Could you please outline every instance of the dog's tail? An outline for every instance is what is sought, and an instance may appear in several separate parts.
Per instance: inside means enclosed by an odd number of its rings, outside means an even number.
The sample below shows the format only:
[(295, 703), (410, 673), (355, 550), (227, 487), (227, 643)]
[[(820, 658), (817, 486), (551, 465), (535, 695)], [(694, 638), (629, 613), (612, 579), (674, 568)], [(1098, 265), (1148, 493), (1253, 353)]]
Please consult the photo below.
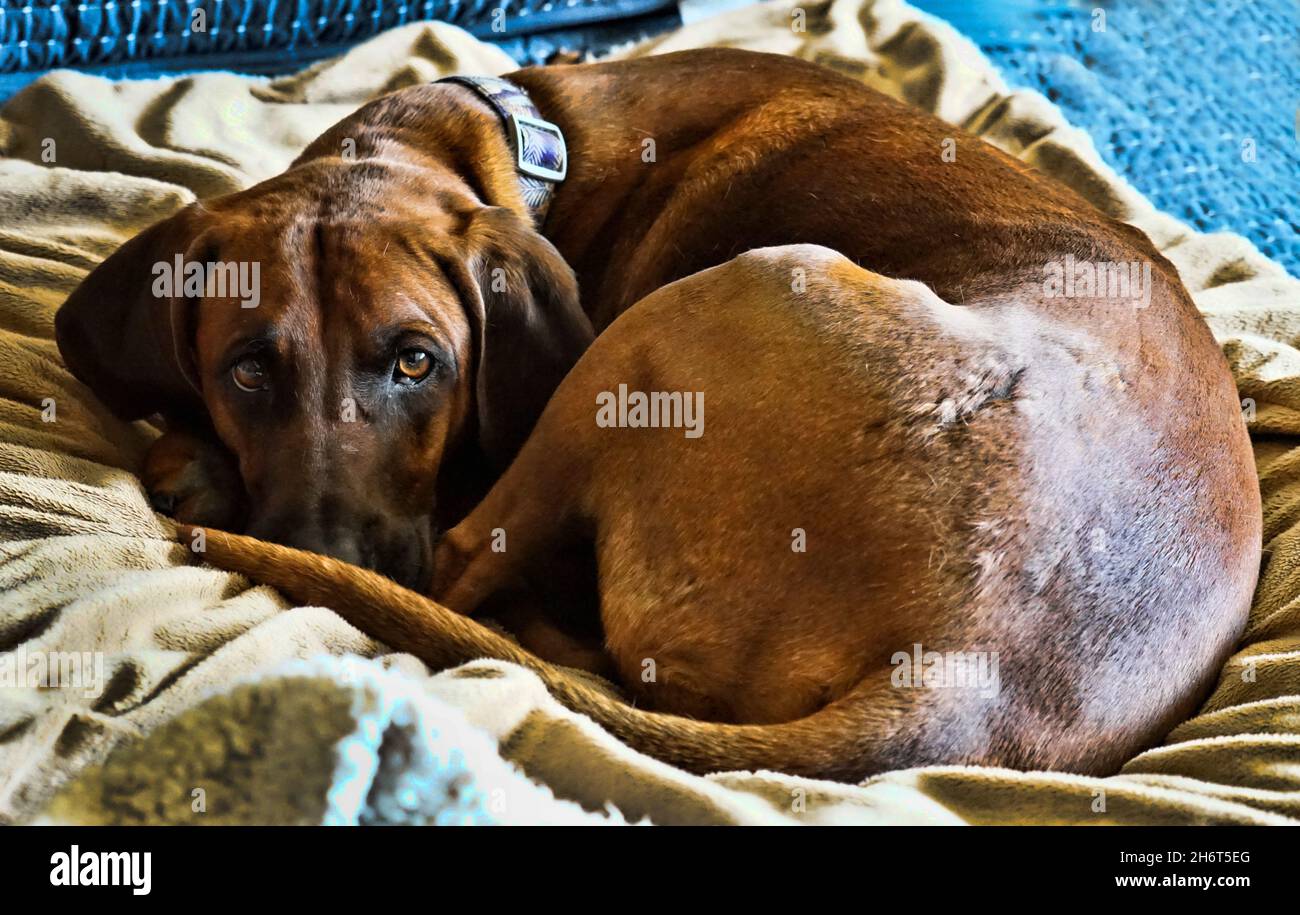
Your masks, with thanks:
[[(540, 659), (476, 621), (370, 571), (337, 560), (239, 535), (205, 528), (203, 558), (215, 566), (242, 574), (256, 582), (271, 585), (298, 603), (329, 607), (353, 624), (394, 649), (411, 653), (438, 670), (483, 658), (512, 662), (535, 672), (561, 704), (592, 719), (634, 749), (672, 765), (700, 774), (714, 771), (767, 769), (811, 777), (852, 781), (885, 768), (880, 759), (882, 724), (891, 699), (862, 687), (805, 718), (783, 724), (735, 725), (712, 723), (637, 709), (585, 684), (580, 678)], [(191, 542), (194, 529), (178, 525), (182, 540)], [(880, 685), (888, 692), (888, 677)]]

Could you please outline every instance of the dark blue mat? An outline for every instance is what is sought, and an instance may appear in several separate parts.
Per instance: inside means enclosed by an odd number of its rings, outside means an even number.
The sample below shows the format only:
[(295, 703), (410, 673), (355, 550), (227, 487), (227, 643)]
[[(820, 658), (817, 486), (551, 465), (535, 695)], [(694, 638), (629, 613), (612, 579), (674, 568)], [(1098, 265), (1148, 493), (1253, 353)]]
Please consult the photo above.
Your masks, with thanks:
[(290, 73), (391, 28), (418, 21), (439, 20), (460, 26), (476, 37), (496, 44), (522, 64), (544, 64), (557, 50), (598, 53), (615, 44), (630, 42), (674, 28), (682, 23), (674, 0), (0, 0), (0, 102), (50, 69), (67, 67), (111, 78), (155, 78), (205, 70), (219, 70), (271, 75)]

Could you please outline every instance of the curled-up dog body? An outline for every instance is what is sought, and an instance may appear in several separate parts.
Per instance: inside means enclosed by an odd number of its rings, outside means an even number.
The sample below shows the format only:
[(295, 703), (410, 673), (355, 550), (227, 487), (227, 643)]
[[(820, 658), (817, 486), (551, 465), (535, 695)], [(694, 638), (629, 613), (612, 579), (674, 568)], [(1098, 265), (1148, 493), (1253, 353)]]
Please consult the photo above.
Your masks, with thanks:
[[(780, 56), (714, 48), (615, 62), (524, 69), (501, 78), (458, 77), (396, 91), (363, 106), (313, 141), (287, 171), (242, 192), (197, 203), (137, 236), (90, 275), (58, 314), (59, 346), (70, 368), (126, 419), (161, 413), (167, 424), (143, 476), (158, 505), (207, 532), (204, 559), (338, 612), (387, 643), (439, 667), (486, 656), (528, 665), (563, 702), (647, 754), (696, 772), (757, 768), (852, 782), (893, 768), (960, 763), (1105, 774), (1162, 737), (1201, 702), (1244, 627), (1262, 546), (1258, 483), (1231, 373), (1176, 271), (1144, 234), (986, 143), (824, 67)], [(255, 296), (241, 274), (155, 291), (153, 264), (260, 264)], [(618, 702), (566, 667), (609, 675), (630, 699)], [(475, 615), (500, 620), (517, 642), (479, 623)]]

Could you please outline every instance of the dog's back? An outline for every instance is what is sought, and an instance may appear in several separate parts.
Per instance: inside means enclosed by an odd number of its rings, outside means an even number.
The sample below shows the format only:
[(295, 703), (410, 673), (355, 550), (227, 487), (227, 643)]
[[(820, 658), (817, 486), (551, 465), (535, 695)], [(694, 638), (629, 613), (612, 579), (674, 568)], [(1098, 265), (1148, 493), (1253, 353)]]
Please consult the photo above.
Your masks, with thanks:
[[(834, 706), (858, 736), (857, 751), (817, 763), (819, 773), (851, 778), (888, 768), (957, 762), (1106, 773), (1191, 713), (1242, 630), (1254, 582), (1258, 531), (1249, 464), (1233, 453), (1235, 425), (1221, 429), (1227, 450), (1208, 468), (1179, 446), (1178, 414), (1153, 414), (1102, 336), (1060, 324), (1011, 297), (977, 311), (944, 301), (922, 284), (883, 278), (826, 249), (806, 245), (757, 250), (657, 291), (615, 321), (562, 384), (516, 464), (468, 523), (521, 531), (534, 524), (594, 531), (606, 642), (638, 704), (710, 720), (753, 724), (794, 721)], [(607, 429), (593, 420), (597, 403), (621, 384), (637, 392), (677, 392), (702, 400), (700, 436), (672, 427)], [(496, 511), (517, 503), (524, 485), (546, 492), (544, 520)]]

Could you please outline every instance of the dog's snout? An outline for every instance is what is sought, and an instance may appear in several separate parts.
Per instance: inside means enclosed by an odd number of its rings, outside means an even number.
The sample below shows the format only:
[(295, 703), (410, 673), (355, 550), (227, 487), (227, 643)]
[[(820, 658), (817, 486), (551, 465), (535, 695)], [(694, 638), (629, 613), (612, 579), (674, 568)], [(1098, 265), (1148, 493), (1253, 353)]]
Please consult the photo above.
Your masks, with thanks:
[(251, 536), (330, 557), (376, 571), (407, 587), (420, 589), (427, 579), (431, 554), (429, 524), (409, 519), (402, 523), (375, 518), (340, 519), (338, 523), (325, 525), (313, 521), (310, 514), (293, 513), (276, 515), (254, 520), (247, 531)]
[(358, 535), (350, 528), (340, 526), (328, 531), (318, 525), (302, 519), (288, 518), (272, 518), (256, 522), (248, 528), (250, 535), (287, 546), (320, 554), (365, 567), (371, 566), (369, 551), (365, 549)]
[(299, 548), (311, 551), (363, 567), (371, 567), (373, 563), (369, 551), (363, 549), (358, 537), (348, 530), (335, 531), (328, 536), (318, 530), (307, 530), (299, 539)]

